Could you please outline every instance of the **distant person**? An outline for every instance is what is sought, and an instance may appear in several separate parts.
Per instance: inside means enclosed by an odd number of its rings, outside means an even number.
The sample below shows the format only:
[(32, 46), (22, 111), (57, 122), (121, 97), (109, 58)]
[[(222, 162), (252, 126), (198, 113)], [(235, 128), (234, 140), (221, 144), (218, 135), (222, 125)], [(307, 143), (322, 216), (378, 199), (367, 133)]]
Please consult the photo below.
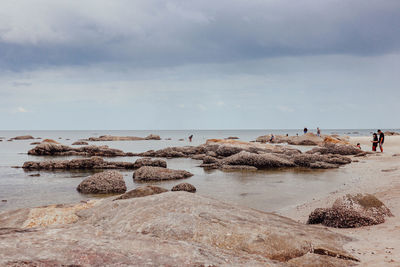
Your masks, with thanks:
[(298, 133), (296, 133), (296, 136), (298, 136)]
[(318, 126), (317, 128), (317, 136), (321, 137), (319, 136), (321, 136), (321, 132)]
[(371, 141), (372, 143), (372, 151), (376, 151), (376, 149), (378, 145), (378, 137), (376, 133), (373, 133), (373, 140)]
[(378, 130), (379, 136), (379, 147), (381, 152), (383, 152), (383, 145), (385, 137), (384, 138), (384, 133), (380, 130)]
[(189, 142), (192, 142), (193, 135), (190, 135), (189, 138)]
[(288, 135), (290, 134), (286, 134), (286, 137), (290, 136)]
[(272, 142), (273, 142), (275, 138), (273, 134), (272, 133), (269, 141)]
[(309, 130), (305, 127), (303, 131), (304, 131), (304, 133), (305, 135), (308, 131)]
[(357, 149), (358, 147), (361, 151), (361, 147), (360, 143), (357, 143)]

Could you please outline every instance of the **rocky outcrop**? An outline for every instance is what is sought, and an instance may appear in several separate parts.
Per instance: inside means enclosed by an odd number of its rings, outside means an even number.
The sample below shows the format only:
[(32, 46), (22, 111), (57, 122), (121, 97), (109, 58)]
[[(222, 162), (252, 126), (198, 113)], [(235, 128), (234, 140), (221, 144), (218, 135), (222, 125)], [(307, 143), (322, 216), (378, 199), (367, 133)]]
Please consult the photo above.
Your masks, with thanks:
[(59, 156), (69, 156), (73, 155), (86, 156), (96, 156), (113, 157), (122, 156), (120, 157), (129, 156), (133, 156), (133, 153), (126, 153), (121, 150), (117, 149), (110, 148), (107, 146), (85, 146), (77, 148), (63, 145), (59, 144), (49, 143), (46, 142), (36, 146), (36, 147), (28, 151), (28, 155), (44, 156), (42, 155)]
[(222, 160), (222, 165), (237, 165), (252, 166), (258, 169), (267, 169), (285, 167), (295, 167), (295, 164), (287, 158), (277, 155), (271, 153), (259, 154), (243, 151), (236, 154), (226, 158)]
[(387, 136), (396, 136), (400, 135), (400, 133), (391, 131), (386, 131), (384, 134)]
[(134, 164), (134, 168), (140, 168), (144, 166), (149, 166), (166, 168), (167, 166), (167, 164), (165, 160), (159, 159), (143, 158), (139, 158), (141, 159), (137, 159)]
[(56, 144), (60, 144), (60, 143), (52, 139), (45, 139), (41, 142), (44, 143), (49, 143)]
[(337, 144), (331, 143), (325, 143), (323, 146), (314, 148), (312, 150), (305, 152), (308, 154), (317, 154), (315, 153), (324, 154), (329, 154), (348, 155), (366, 155), (367, 153), (361, 150), (355, 146), (346, 144), (336, 143)]
[(271, 140), (272, 135), (267, 135), (258, 137), (255, 142), (267, 143), (265, 142), (274, 143), (286, 143), (292, 145), (300, 145), (311, 146), (322, 145), (324, 139), (312, 133), (308, 133), (303, 135), (297, 136), (276, 135), (275, 134), (273, 139)]
[(239, 139), (241, 138), (234, 136), (230, 136), (224, 139), (230, 140), (234, 140)]
[(168, 192), (168, 190), (161, 187), (149, 185), (147, 186), (139, 187), (128, 192), (127, 192), (115, 199), (113, 200), (118, 200), (134, 198), (142, 197), (151, 195), (163, 193)]
[(147, 197), (114, 201), (110, 199), (99, 200), (90, 207), (81, 207), (81, 211), (75, 211), (70, 207), (70, 213), (74, 223), (37, 228), (24, 227), (29, 220), (40, 221), (42, 216), (47, 216), (50, 212), (61, 217), (65, 214), (65, 207), (52, 207), (52, 211), (45, 209), (32, 219), (32, 209), (2, 213), (0, 217), (1, 244), (0, 257), (0, 265), (63, 266), (176, 266), (309, 266), (310, 261), (315, 266), (349, 266), (358, 260), (342, 247), (352, 239), (319, 227), (301, 224), (282, 216), (224, 203), (216, 200), (185, 192), (167, 192)]
[(106, 135), (98, 137), (91, 137), (87, 139), (81, 140), (84, 141), (130, 141), (149, 140), (161, 140), (160, 136), (151, 134), (145, 137), (127, 136), (118, 136)]
[(134, 181), (156, 181), (167, 180), (182, 179), (191, 177), (193, 174), (189, 172), (182, 170), (175, 170), (159, 167), (143, 166), (134, 172), (133, 177)]
[(30, 143), (30, 145), (38, 145), (42, 143), (40, 142), (34, 142)]
[(385, 216), (392, 216), (390, 210), (379, 200), (375, 196), (368, 194), (358, 194), (356, 195), (347, 195), (337, 199), (331, 208), (318, 208), (311, 213), (308, 220), (308, 224), (322, 224), (326, 226), (340, 228), (352, 228), (373, 225), (383, 223), (385, 220)]
[(84, 180), (78, 185), (77, 190), (78, 192), (88, 194), (104, 194), (123, 193), (127, 190), (125, 182), (122, 174), (116, 171), (107, 171), (105, 172), (97, 173)]
[(196, 187), (188, 183), (181, 183), (179, 184), (174, 186), (171, 190), (172, 191), (184, 191), (192, 193), (195, 193), (196, 191)]
[(28, 171), (37, 170), (66, 170), (89, 169), (135, 169), (134, 163), (128, 162), (117, 162), (111, 161), (113, 162), (106, 161), (100, 157), (92, 157), (90, 158), (77, 159), (67, 160), (60, 160), (38, 161), (29, 161), (24, 163), (22, 167), (23, 169)]
[(35, 139), (33, 136), (29, 135), (26, 135), (22, 136), (17, 136), (10, 139), (8, 140), (28, 140)]
[(71, 144), (73, 145), (89, 145), (88, 142), (82, 141), (77, 141), (73, 143)]

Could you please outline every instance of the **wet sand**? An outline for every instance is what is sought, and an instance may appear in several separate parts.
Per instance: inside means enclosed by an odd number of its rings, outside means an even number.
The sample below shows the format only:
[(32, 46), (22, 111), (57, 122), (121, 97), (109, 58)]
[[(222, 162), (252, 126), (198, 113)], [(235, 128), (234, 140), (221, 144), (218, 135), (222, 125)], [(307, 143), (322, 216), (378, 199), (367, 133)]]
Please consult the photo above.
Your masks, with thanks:
[[(370, 193), (375, 195), (391, 209), (395, 217), (387, 218), (385, 223), (379, 225), (349, 229), (341, 229), (329, 228), (333, 231), (354, 238), (354, 241), (346, 245), (346, 249), (361, 260), (360, 266), (400, 266), (400, 221), (398, 218), (400, 215), (400, 156), (392, 156), (400, 151), (400, 136), (386, 136), (384, 153), (377, 153), (364, 158), (353, 158), (358, 161), (344, 167), (348, 172), (348, 178), (345, 185), (339, 190), (330, 193), (329, 195), (298, 206), (297, 207), (279, 211), (279, 214), (286, 216), (303, 223), (307, 221), (309, 215), (315, 208), (324, 207), (330, 207), (337, 198), (348, 193)], [(365, 151), (371, 151), (371, 137), (352, 137), (350, 141), (355, 144), (360, 143)]]

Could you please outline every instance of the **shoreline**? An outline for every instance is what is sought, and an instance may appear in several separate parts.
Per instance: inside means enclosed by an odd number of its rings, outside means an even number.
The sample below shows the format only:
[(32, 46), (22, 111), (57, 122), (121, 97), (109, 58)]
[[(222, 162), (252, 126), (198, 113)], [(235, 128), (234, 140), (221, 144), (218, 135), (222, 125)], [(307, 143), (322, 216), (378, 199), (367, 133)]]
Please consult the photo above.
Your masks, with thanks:
[[(397, 218), (400, 214), (400, 157), (392, 156), (400, 151), (400, 136), (390, 136), (385, 139), (384, 153), (378, 153), (362, 158), (356, 158), (359, 162), (354, 162), (349, 165), (341, 167), (347, 171), (348, 180), (345, 185), (339, 190), (334, 191), (327, 195), (297, 206), (277, 211), (277, 214), (290, 218), (298, 222), (306, 223), (308, 216), (314, 209), (330, 207), (337, 198), (346, 194), (367, 193), (373, 194), (384, 203), (392, 212), (394, 217), (386, 218), (385, 223), (377, 225), (357, 228), (342, 229), (336, 228), (327, 228), (333, 232), (345, 235), (354, 240), (345, 245), (345, 249), (360, 259), (362, 266), (381, 266), (385, 264), (389, 266), (400, 266), (400, 240), (393, 238), (400, 235), (400, 222)], [(361, 143), (363, 149), (369, 151), (365, 148), (370, 146), (371, 137), (350, 137), (351, 144)]]

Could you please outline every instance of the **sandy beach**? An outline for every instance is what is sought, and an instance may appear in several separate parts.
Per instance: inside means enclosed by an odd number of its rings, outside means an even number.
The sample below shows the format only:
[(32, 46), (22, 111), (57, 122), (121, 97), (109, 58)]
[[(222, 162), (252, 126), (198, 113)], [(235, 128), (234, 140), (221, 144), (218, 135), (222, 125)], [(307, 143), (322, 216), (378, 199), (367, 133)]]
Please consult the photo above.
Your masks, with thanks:
[[(354, 240), (345, 246), (348, 251), (359, 258), (362, 266), (400, 266), (400, 241), (397, 236), (400, 236), (400, 222), (398, 218), (400, 214), (400, 156), (393, 156), (400, 151), (400, 136), (386, 136), (384, 149), (384, 153), (376, 153), (366, 157), (356, 158), (352, 159), (358, 161), (344, 167), (348, 174), (348, 181), (343, 185), (341, 189), (332, 192), (327, 196), (296, 207), (285, 210), (280, 212), (281, 215), (286, 216), (303, 223), (307, 221), (308, 215), (316, 208), (321, 208), (330, 207), (337, 198), (349, 193), (369, 193), (373, 194), (386, 204), (395, 217), (387, 218), (385, 223), (379, 225), (364, 227), (354, 229), (343, 229), (329, 228), (330, 230), (353, 238)], [(360, 143), (364, 151), (371, 151), (371, 137), (351, 137), (350, 142), (354, 144)]]

